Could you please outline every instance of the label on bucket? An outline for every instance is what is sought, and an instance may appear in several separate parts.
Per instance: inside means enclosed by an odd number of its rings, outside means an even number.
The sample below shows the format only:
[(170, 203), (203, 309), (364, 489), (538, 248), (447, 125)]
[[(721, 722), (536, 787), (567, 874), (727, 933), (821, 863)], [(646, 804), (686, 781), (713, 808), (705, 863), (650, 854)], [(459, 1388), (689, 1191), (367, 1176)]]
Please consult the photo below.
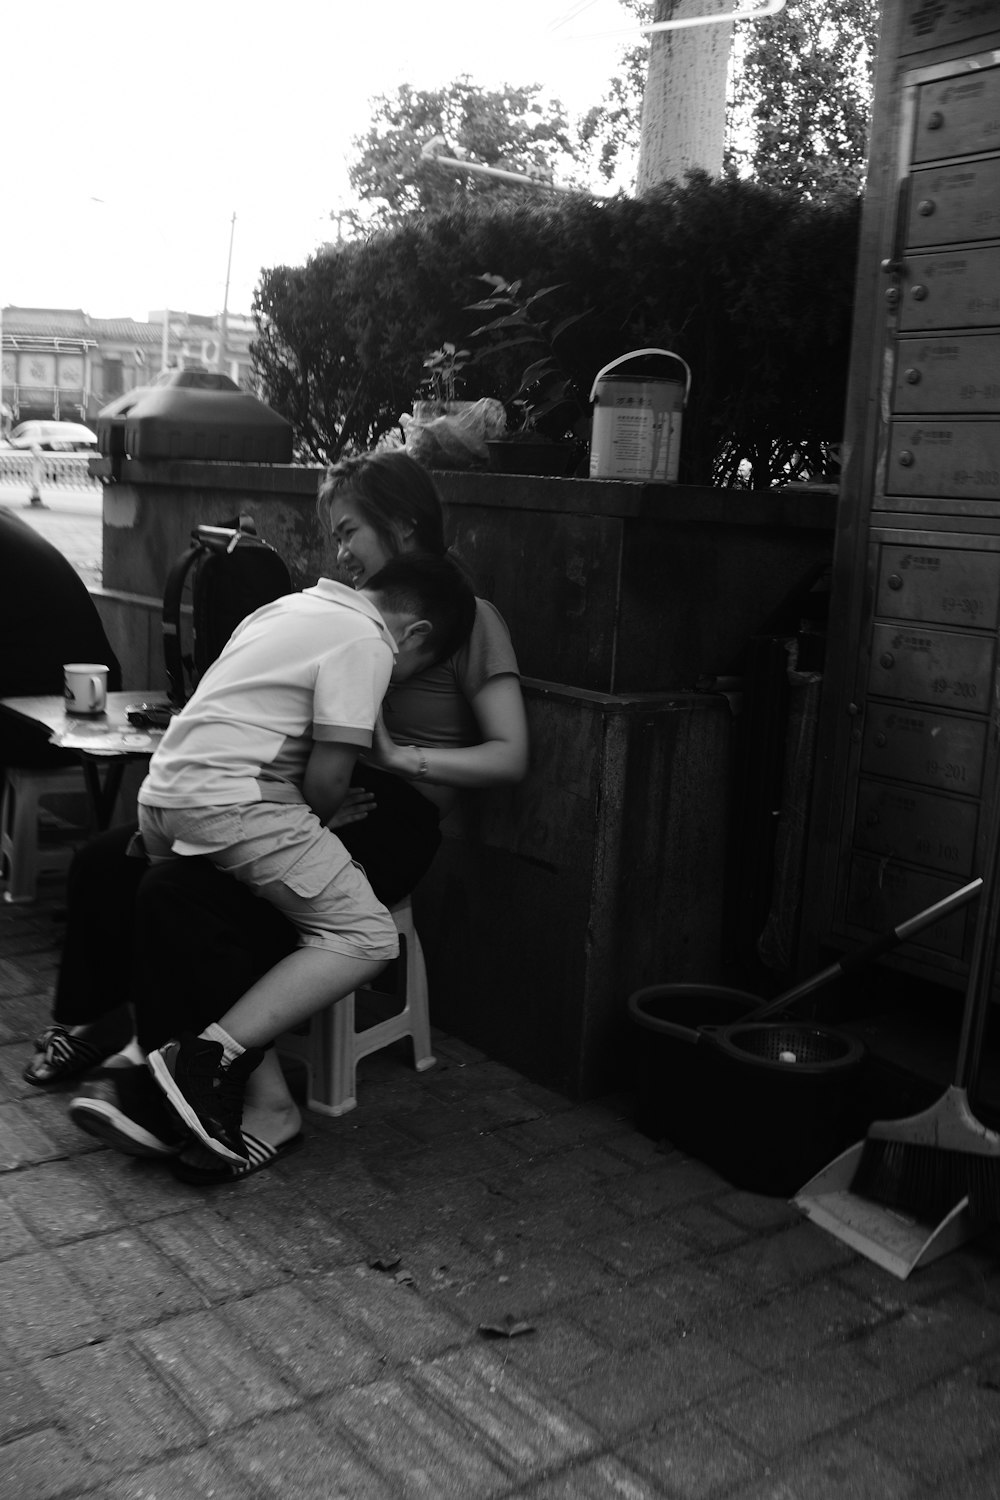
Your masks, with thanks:
[(637, 479), (664, 482), (677, 481), (682, 414), (664, 399), (664, 391), (655, 388), (658, 383), (624, 383), (617, 388), (609, 381), (594, 408), (589, 477)]

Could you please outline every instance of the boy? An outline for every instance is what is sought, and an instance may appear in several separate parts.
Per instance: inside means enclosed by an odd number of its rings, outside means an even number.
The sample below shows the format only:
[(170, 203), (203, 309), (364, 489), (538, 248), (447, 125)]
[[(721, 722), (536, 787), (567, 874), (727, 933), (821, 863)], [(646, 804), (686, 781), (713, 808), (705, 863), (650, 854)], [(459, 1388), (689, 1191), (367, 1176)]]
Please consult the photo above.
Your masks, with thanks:
[(149, 1062), (154, 1077), (186, 1126), (213, 1152), (233, 1162), (247, 1159), (240, 1128), (245, 1082), (275, 1037), (372, 979), (399, 950), (394, 923), (339, 839), (325, 825), (341, 805), (358, 752), (370, 746), (383, 695), (391, 681), (402, 681), (458, 650), (472, 629), (475, 597), (459, 571), (448, 559), (410, 555), (391, 560), (358, 592), (324, 578), (315, 587), (262, 607), (240, 625), (158, 747), (138, 796), (140, 829), (150, 862), (202, 854), (283, 911), (300, 932), (300, 944), (199, 1037), (183, 1037), (151, 1052)]

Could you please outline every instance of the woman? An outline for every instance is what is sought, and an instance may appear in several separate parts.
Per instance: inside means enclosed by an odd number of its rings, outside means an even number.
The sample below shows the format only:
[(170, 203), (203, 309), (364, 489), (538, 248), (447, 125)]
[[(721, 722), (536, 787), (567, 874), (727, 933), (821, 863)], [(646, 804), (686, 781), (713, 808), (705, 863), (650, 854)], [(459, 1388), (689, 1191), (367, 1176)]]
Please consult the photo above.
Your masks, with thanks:
[[(52, 1025), (24, 1075), (38, 1085), (73, 1077), (103, 1056), (108, 1061), (71, 1102), (71, 1116), (83, 1128), (127, 1152), (162, 1156), (175, 1152), (176, 1125), (150, 1087), (144, 1054), (184, 1029), (199, 1031), (225, 1011), (295, 938), (260, 909), (264, 904), (197, 858), (183, 858), (147, 872), (139, 861), (125, 859), (126, 834), (118, 831), (81, 853), (68, 885), (69, 923)], [(505, 625), (493, 606), (479, 599), (471, 639), (454, 657), (389, 690), (371, 753), (356, 774), (352, 798), (331, 822), (383, 902), (395, 902), (415, 886), (439, 845), (438, 820), (453, 806), (460, 791), (517, 782), (527, 769), (528, 735), (516, 661)], [(345, 460), (329, 469), (319, 489), (318, 508), (342, 574), (359, 588), (393, 557), (410, 552), (446, 552), (441, 502), (430, 475), (406, 453), (393, 450)], [(257, 1143), (248, 1171), (263, 1166), (299, 1135), (300, 1119), (273, 1050), (251, 1076), (242, 1132)], [(196, 1181), (227, 1181), (246, 1172), (189, 1150), (177, 1162), (178, 1173)], [(109, 881), (133, 941), (96, 893)], [(129, 1025), (126, 999), (134, 1004), (137, 1037), (117, 1054)]]

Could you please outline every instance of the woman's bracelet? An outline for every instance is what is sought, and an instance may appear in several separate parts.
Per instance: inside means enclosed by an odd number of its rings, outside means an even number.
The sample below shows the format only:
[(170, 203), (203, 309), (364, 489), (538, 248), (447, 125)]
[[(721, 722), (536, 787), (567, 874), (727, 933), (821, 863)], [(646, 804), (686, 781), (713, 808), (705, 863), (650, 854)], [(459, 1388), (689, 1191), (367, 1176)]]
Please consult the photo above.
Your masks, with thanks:
[(425, 778), (429, 772), (429, 763), (425, 752), (423, 748), (415, 745), (411, 745), (407, 747), (415, 752), (418, 758), (418, 766), (416, 771), (408, 778), (414, 780)]

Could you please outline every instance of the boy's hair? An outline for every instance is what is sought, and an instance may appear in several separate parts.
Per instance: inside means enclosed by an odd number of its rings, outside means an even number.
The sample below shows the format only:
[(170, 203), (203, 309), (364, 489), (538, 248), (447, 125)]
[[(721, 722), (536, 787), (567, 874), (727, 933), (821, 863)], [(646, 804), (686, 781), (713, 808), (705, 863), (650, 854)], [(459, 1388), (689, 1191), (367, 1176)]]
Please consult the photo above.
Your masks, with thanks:
[(427, 639), (427, 646), (436, 661), (446, 660), (463, 646), (471, 633), (476, 613), (475, 595), (462, 571), (450, 558), (414, 553), (390, 559), (364, 586), (362, 592), (376, 596), (376, 602), (393, 612), (427, 620), (432, 627)]
[(442, 503), (435, 484), (428, 471), (403, 450), (379, 450), (340, 460), (328, 468), (318, 490), (317, 510), (328, 531), (330, 504), (340, 492), (349, 489), (367, 523), (372, 527), (388, 553), (394, 556), (403, 552), (409, 527), (414, 550), (441, 557), (446, 551)]

